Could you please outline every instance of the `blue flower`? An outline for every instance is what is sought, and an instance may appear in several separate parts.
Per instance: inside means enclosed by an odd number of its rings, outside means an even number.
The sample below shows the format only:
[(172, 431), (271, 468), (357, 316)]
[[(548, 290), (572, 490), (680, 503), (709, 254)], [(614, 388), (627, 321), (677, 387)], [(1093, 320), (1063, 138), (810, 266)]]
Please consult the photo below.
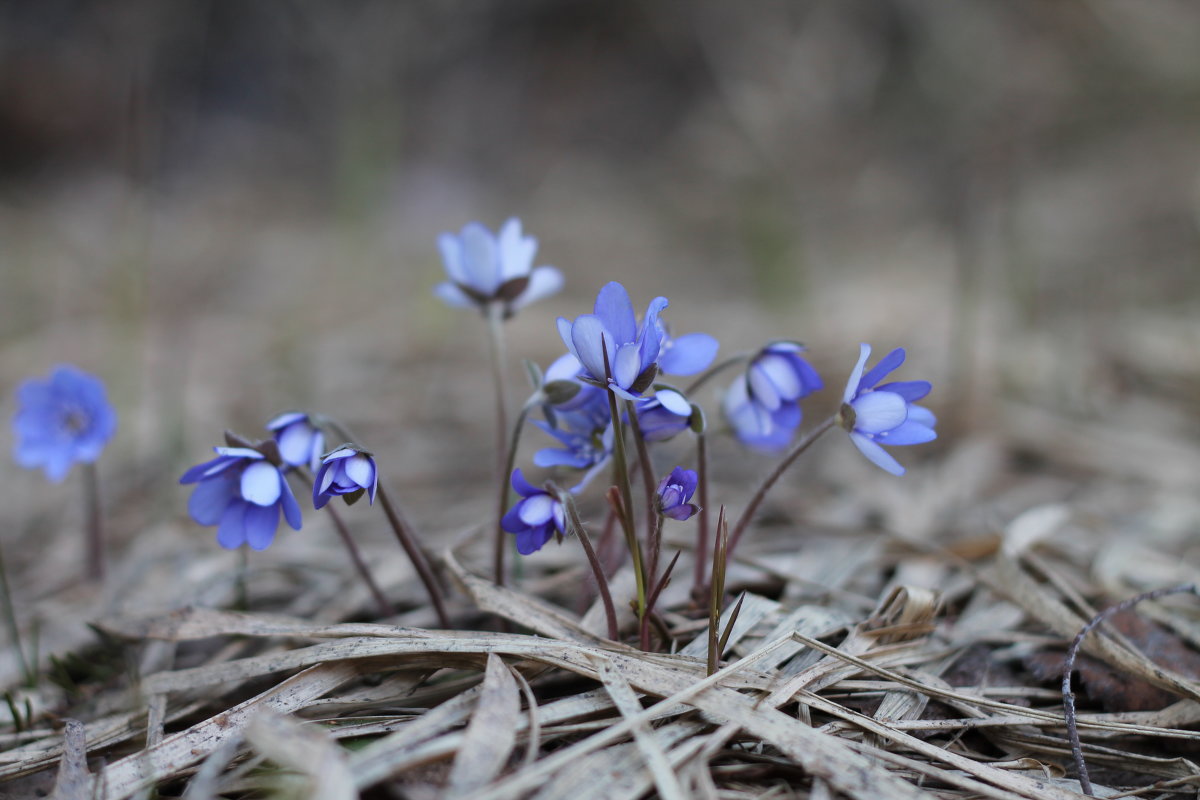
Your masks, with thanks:
[(294, 467), (306, 466), (315, 472), (321, 460), (321, 454), (325, 451), (324, 435), (320, 429), (314, 425), (309, 415), (302, 412), (286, 412), (274, 418), (265, 425), (266, 429), (272, 432), (279, 449), (280, 456), (285, 463)]
[(233, 549), (247, 543), (253, 550), (263, 550), (271, 544), (276, 533), (281, 509), (288, 524), (295, 530), (301, 529), (301, 514), (299, 506), (282, 472), (257, 450), (240, 447), (216, 447), (217, 458), (189, 469), (180, 479), (181, 484), (198, 483), (189, 500), (189, 514), (199, 525), (218, 525), (217, 540), (222, 547)]
[(653, 397), (639, 399), (635, 406), (640, 430), (645, 440), (649, 442), (666, 441), (690, 427), (693, 410), (692, 406), (682, 394), (670, 388), (659, 388)]
[(453, 307), (476, 308), (484, 312), (494, 303), (502, 304), (505, 317), (530, 303), (553, 294), (561, 288), (563, 281), (561, 273), (554, 267), (547, 266), (531, 267), (538, 246), (536, 238), (523, 236), (519, 219), (511, 218), (502, 227), (498, 236), (480, 223), (472, 222), (466, 225), (458, 235), (443, 233), (438, 240), (448, 280), (435, 287), (434, 294)]
[(349, 495), (346, 502), (351, 503), (357, 500), (364, 491), (368, 494), (369, 502), (373, 504), (378, 484), (378, 476), (374, 459), (370, 453), (349, 445), (344, 446), (324, 456), (322, 463), (314, 479), (313, 492), (313, 501), (315, 509), (322, 509), (334, 496)]
[(801, 422), (802, 416), (798, 402), (781, 403), (773, 412), (751, 398), (748, 381), (742, 376), (731, 384), (723, 397), (722, 409), (736, 436), (741, 442), (749, 447), (770, 452), (779, 450), (786, 446)]
[(784, 404), (793, 403), (810, 394), (823, 388), (823, 382), (816, 370), (799, 355), (805, 348), (797, 342), (777, 341), (767, 345), (751, 360), (745, 374), (748, 392), (751, 399), (769, 412), (775, 412)]
[(650, 303), (643, 321), (639, 327), (627, 290), (620, 284), (612, 281), (601, 289), (594, 304), (594, 313), (580, 316), (573, 321), (560, 317), (557, 322), (560, 335), (571, 353), (580, 361), (584, 369), (583, 377), (627, 399), (634, 399), (650, 385), (657, 373), (661, 336), (657, 317), (668, 304), (666, 297), (657, 297)]
[(719, 349), (719, 342), (713, 336), (703, 333), (691, 333), (676, 337), (671, 337), (668, 326), (660, 320), (657, 324), (659, 332), (660, 345), (659, 368), (662, 373), (683, 376), (696, 374), (703, 371), (713, 362)]
[(522, 498), (501, 520), (501, 527), (507, 532), (515, 534), (518, 553), (528, 555), (541, 549), (552, 537), (565, 531), (565, 513), (561, 503), (554, 495), (529, 483), (519, 468), (514, 470), (511, 479), (512, 486)]
[(74, 462), (90, 463), (95, 461), (116, 430), (117, 416), (107, 399), (104, 384), (97, 378), (69, 365), (57, 366), (48, 379), (30, 379), (21, 384), (17, 392), (19, 408), (13, 420), (13, 430), (17, 440), (13, 453), (16, 462), (26, 468), (43, 468), (47, 478), (56, 483), (63, 480)]
[(687, 520), (700, 510), (697, 506), (689, 502), (697, 489), (698, 483), (697, 472), (676, 466), (660, 483), (657, 490), (657, 504), (660, 511), (664, 516), (680, 521)]
[(928, 409), (914, 404), (929, 393), (932, 385), (926, 381), (895, 382), (877, 386), (882, 379), (901, 365), (905, 359), (905, 350), (896, 348), (864, 375), (864, 368), (872, 348), (866, 343), (860, 345), (860, 357), (847, 383), (838, 417), (839, 424), (848, 431), (852, 442), (874, 464), (895, 475), (902, 475), (906, 471), (881, 445), (911, 445), (936, 440), (936, 418)]
[(750, 361), (744, 373), (727, 391), (723, 404), (725, 414), (739, 439), (748, 446), (769, 451), (781, 449), (788, 443), (802, 419), (799, 401), (804, 397), (823, 388), (823, 382), (816, 370), (799, 355), (805, 348), (797, 342), (777, 341), (764, 346)]
[[(542, 467), (566, 466), (587, 471), (573, 491), (581, 490), (607, 463), (613, 452), (614, 435), (606, 392), (586, 383), (578, 396), (567, 402), (547, 410), (550, 423), (535, 419), (532, 423), (557, 440), (561, 447), (548, 447), (538, 450), (532, 459), (536, 465)], [(585, 402), (580, 406), (576, 402), (581, 394), (586, 396)], [(569, 355), (564, 358), (576, 360)]]

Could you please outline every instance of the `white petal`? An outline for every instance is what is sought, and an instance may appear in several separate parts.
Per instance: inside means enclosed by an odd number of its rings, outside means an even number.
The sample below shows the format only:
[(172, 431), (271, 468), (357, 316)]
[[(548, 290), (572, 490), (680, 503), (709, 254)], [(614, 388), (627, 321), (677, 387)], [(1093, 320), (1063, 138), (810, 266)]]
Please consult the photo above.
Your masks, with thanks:
[(375, 468), (371, 459), (361, 454), (357, 454), (344, 461), (345, 475), (361, 487), (369, 489), (373, 485), (375, 478)]
[(242, 497), (249, 502), (259, 506), (268, 506), (273, 504), (278, 500), (281, 493), (281, 477), (276, 467), (265, 461), (260, 461), (249, 465), (241, 475), (240, 489)]
[(843, 402), (848, 403), (852, 400), (856, 392), (864, 370), (865, 364), (871, 353), (871, 348), (869, 344), (863, 343), (860, 346), (860, 356), (858, 361), (847, 382), (843, 395)]
[(896, 428), (907, 419), (907, 405), (901, 396), (888, 392), (868, 392), (853, 400), (851, 404), (856, 416), (854, 429), (862, 433), (871, 434), (881, 433)]

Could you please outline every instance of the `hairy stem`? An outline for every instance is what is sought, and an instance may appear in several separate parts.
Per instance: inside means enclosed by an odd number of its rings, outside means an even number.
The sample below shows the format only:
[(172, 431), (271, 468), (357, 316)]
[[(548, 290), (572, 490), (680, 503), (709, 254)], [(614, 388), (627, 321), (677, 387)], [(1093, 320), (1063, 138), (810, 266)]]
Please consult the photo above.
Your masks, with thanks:
[(82, 464), (84, 487), (86, 526), (87, 577), (92, 580), (101, 581), (105, 576), (105, 551), (97, 469), (95, 462)]
[(614, 456), (613, 460), (615, 477), (621, 500), (620, 518), (633, 562), (635, 576), (637, 597), (635, 609), (640, 623), (646, 612), (646, 577), (642, 559), (641, 548), (637, 538), (632, 510), (632, 494), (625, 443), (624, 428), (622, 424), (615, 394), (609, 390), (608, 395), (614, 433)]
[(428, 593), (433, 604), (440, 623), (443, 628), (450, 629), (450, 622), (443, 603), (440, 588), (424, 553), (412, 532), (411, 526), (391, 499), (390, 494), (381, 483), (377, 491), (377, 496), (392, 528), (399, 542), (408, 555)]
[(500, 488), (494, 547), (494, 582), (503, 587), (505, 580), (504, 568), (506, 544), (506, 535), (500, 527), (499, 520), (507, 510), (508, 496), (508, 479), (515, 456), (517, 438), (527, 412), (523, 409), (521, 418), (513, 432), (511, 446), (507, 440), (508, 423), (507, 398), (507, 385), (504, 364), (506, 350), (503, 329), (503, 313), (500, 305), (491, 303), (485, 312), (488, 333), (489, 355), (494, 392), (495, 434), (496, 462), (499, 473), (497, 478)]
[(806, 451), (815, 441), (835, 424), (837, 417), (831, 416), (809, 432), (791, 449), (764, 480), (736, 522), (728, 546), (728, 553), (732, 554), (745, 530), (766, 495), (782, 475), (800, 455)]
[(700, 432), (697, 436), (698, 503), (700, 508), (697, 518), (697, 539), (695, 555), (695, 563), (692, 594), (694, 598), (701, 596), (705, 582), (705, 571), (709, 533), (707, 448), (706, 433)]
[(615, 610), (607, 577), (594, 549), (589, 536), (580, 518), (572, 495), (555, 486), (554, 491), (567, 512), (568, 521), (580, 541), (593, 572), (605, 612), (609, 639), (618, 642), (619, 633)]
[(656, 490), (653, 468), (647, 445), (640, 427), (634, 402), (626, 399), (626, 408), (639, 462), (646, 502), (647, 536), (647, 582), (652, 585), (656, 579), (660, 555), (661, 519), (656, 506)]

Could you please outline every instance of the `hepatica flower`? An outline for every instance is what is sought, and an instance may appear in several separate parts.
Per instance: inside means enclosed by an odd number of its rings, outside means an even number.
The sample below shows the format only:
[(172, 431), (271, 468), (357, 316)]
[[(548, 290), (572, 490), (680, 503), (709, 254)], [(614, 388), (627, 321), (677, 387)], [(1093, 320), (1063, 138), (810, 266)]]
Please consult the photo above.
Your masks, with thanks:
[(931, 411), (914, 403), (929, 394), (932, 385), (926, 381), (895, 382), (879, 385), (880, 381), (905, 361), (905, 352), (901, 347), (892, 351), (864, 375), (864, 368), (872, 348), (865, 343), (860, 346), (860, 357), (847, 383), (838, 417), (839, 424), (849, 432), (851, 440), (866, 457), (879, 467), (895, 475), (901, 475), (906, 471), (881, 445), (912, 445), (934, 440), (936, 419)]
[(638, 421), (644, 439), (649, 442), (665, 441), (688, 429), (691, 425), (693, 410), (691, 404), (680, 392), (667, 388), (659, 388), (653, 397), (639, 399), (635, 407)]
[(823, 388), (823, 382), (816, 370), (801, 357), (804, 347), (796, 342), (780, 341), (768, 344), (751, 359), (745, 372), (729, 388), (723, 400), (723, 410), (739, 440), (748, 446), (769, 451), (781, 449), (788, 443), (802, 419), (799, 401), (808, 395)]
[(696, 472), (676, 466), (669, 475), (663, 478), (658, 487), (656, 502), (660, 511), (664, 516), (680, 521), (685, 521), (699, 511), (699, 507), (689, 502), (698, 487), (698, 477)]
[(266, 429), (271, 431), (278, 446), (281, 458), (287, 464), (294, 467), (307, 466), (315, 472), (318, 468), (325, 446), (324, 434), (312, 421), (308, 414), (301, 412), (286, 412), (274, 418), (265, 425)]
[(529, 483), (519, 468), (514, 470), (511, 479), (512, 486), (522, 498), (501, 518), (501, 527), (507, 532), (515, 534), (518, 553), (528, 555), (541, 549), (552, 537), (565, 531), (565, 512), (561, 503), (554, 495)]
[(372, 505), (376, 495), (378, 480), (377, 470), (373, 456), (369, 453), (352, 446), (346, 445), (324, 456), (322, 463), (314, 479), (313, 492), (313, 501), (315, 509), (322, 509), (334, 496), (345, 495), (348, 503), (355, 502), (365, 491)]
[(636, 399), (651, 383), (657, 374), (661, 343), (661, 332), (658, 321), (659, 314), (668, 304), (668, 299), (660, 296), (651, 301), (640, 327), (628, 293), (621, 284), (612, 281), (601, 289), (595, 302), (593, 313), (579, 316), (573, 321), (560, 317), (558, 321), (559, 333), (571, 354), (579, 360), (583, 367), (582, 378), (606, 388), (627, 399)]
[(48, 379), (30, 379), (21, 384), (17, 391), (18, 409), (12, 423), (16, 441), (13, 453), (16, 462), (26, 468), (42, 468), (47, 478), (56, 483), (63, 480), (74, 462), (93, 463), (117, 428), (117, 415), (108, 401), (104, 385), (99, 379), (70, 365), (57, 366)]
[(501, 305), (506, 318), (525, 305), (553, 294), (561, 288), (563, 281), (561, 273), (554, 267), (546, 266), (532, 267), (537, 248), (537, 239), (522, 235), (520, 219), (510, 218), (496, 235), (477, 221), (467, 224), (459, 234), (443, 233), (438, 240), (448, 280), (435, 287), (434, 294), (453, 307), (476, 308), (485, 313), (495, 304)]
[(251, 448), (235, 447), (216, 447), (217, 458), (191, 468), (180, 479), (181, 484), (198, 483), (189, 500), (189, 514), (199, 525), (217, 525), (218, 544), (232, 550), (246, 543), (254, 550), (263, 550), (271, 544), (276, 532), (281, 511), (288, 524), (295, 530), (301, 529), (301, 514), (299, 506), (282, 472), (261, 453)]

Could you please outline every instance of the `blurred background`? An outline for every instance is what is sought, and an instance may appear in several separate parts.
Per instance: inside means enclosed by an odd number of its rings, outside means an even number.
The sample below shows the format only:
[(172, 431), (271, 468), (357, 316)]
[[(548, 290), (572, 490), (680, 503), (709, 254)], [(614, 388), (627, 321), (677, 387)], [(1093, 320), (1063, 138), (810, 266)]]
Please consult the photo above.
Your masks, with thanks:
[[(640, 310), (652, 295), (668, 295), (674, 331), (705, 330), (721, 338), (726, 355), (780, 337), (803, 339), (830, 387), (810, 413), (831, 410), (861, 341), (910, 351), (903, 377), (933, 379), (942, 439), (900, 455), (914, 470), (903, 491), (930, 484), (947, 497), (917, 509), (896, 499), (899, 485), (832, 439), (792, 483), (844, 480), (859, 493), (845, 505), (885, 511), (887, 524), (954, 537), (965, 530), (944, 513), (950, 503), (977, 507), (977, 529), (987, 529), (997, 486), (1033, 470), (1052, 477), (1004, 506), (1078, 497), (1083, 478), (1111, 477), (1102, 496), (1128, 519), (1167, 514), (1175, 531), (1197, 524), (1200, 354), (1200, 6), (1187, 0), (755, 0), (509, 0), (497, 2), (43, 0), (0, 4), (0, 409), (11, 418), (16, 383), (68, 361), (105, 378), (122, 426), (101, 465), (117, 560), (148, 552), (186, 569), (187, 552), (214, 552), (212, 532), (189, 523), (177, 476), (231, 428), (253, 436), (278, 411), (299, 406), (340, 414), (359, 430), (429, 536), (460, 537), (491, 508), (492, 432), (482, 322), (473, 314), (441, 307), (429, 292), (443, 275), (434, 239), (475, 219), (494, 229), (514, 214), (541, 243), (537, 263), (558, 265), (568, 280), (564, 294), (531, 307), (508, 325), (515, 403), (521, 356), (547, 364), (562, 351), (553, 318), (584, 313), (605, 281), (623, 280)], [(0, 536), (28, 594), (50, 594), (77, 574), (78, 486), (52, 486), (8, 460), (0, 464)], [(742, 493), (767, 463), (724, 444), (720, 481)], [(281, 532), (303, 549), (315, 538)]]

